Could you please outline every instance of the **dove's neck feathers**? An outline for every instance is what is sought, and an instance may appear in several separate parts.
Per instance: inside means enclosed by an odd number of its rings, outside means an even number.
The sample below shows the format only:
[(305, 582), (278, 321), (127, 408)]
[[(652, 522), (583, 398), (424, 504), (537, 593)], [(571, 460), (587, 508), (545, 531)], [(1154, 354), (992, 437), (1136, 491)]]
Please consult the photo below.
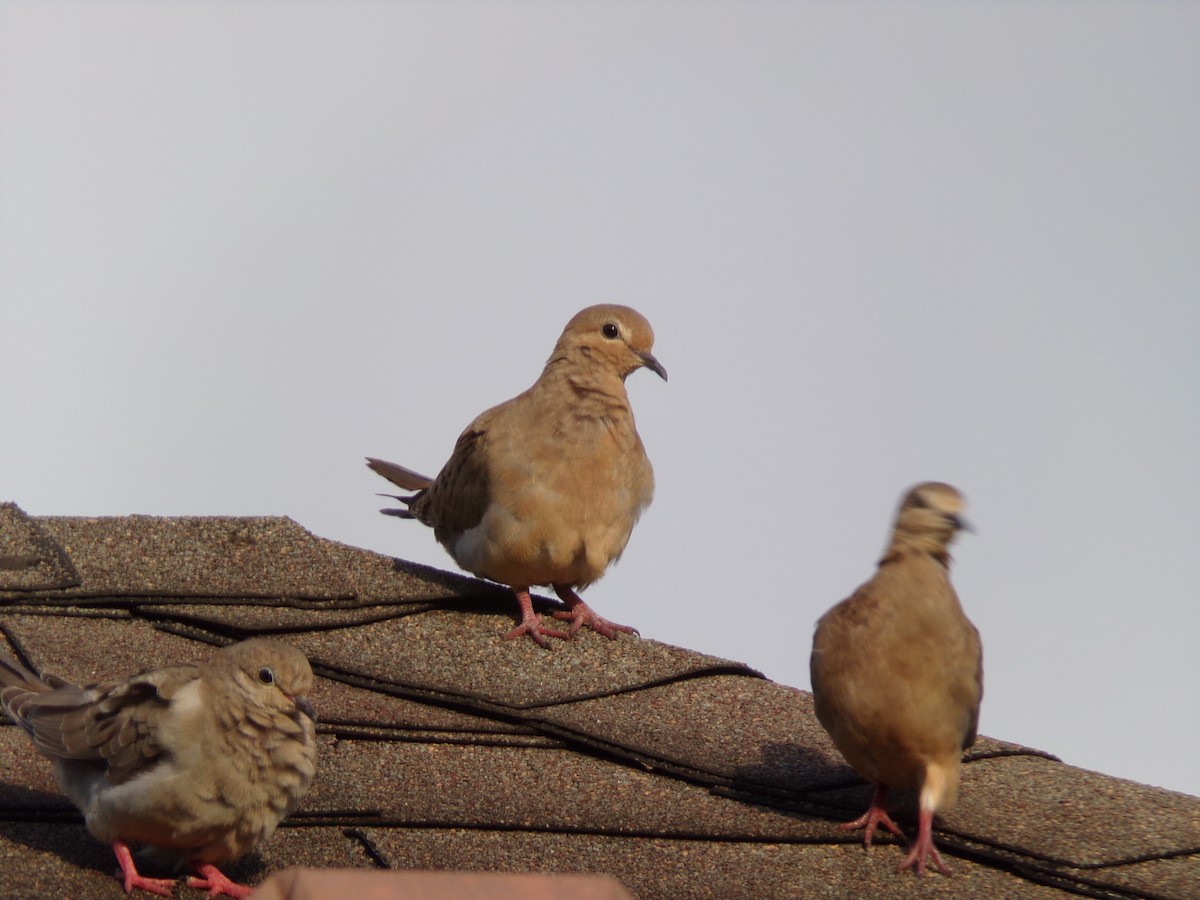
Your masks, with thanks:
[(948, 571), (951, 559), (948, 547), (956, 535), (956, 527), (953, 521), (928, 508), (902, 508), (897, 518), (891, 542), (880, 562), (880, 566), (899, 561), (907, 557), (921, 555), (930, 557)]
[(932, 559), (948, 572), (952, 558), (945, 543), (926, 536), (916, 536), (896, 534), (888, 548), (879, 562), (880, 567), (900, 562), (905, 559), (924, 556)]
[(632, 421), (632, 413), (624, 380), (633, 369), (623, 371), (611, 360), (585, 346), (560, 345), (547, 362), (534, 388), (554, 392), (564, 384), (571, 389), (571, 412), (578, 417), (603, 419), (622, 418)]

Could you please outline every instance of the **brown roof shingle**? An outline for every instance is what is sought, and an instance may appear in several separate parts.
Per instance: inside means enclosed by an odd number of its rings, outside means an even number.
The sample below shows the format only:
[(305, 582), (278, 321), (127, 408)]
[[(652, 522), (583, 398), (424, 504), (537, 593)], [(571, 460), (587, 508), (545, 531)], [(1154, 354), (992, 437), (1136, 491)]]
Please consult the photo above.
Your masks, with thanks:
[[(0, 514), (0, 577), (0, 639), (34, 668), (84, 681), (207, 656), (215, 646), (258, 634), (279, 634), (306, 651), (319, 678), (311, 696), (320, 716), (321, 757), (313, 790), (270, 842), (229, 871), (253, 883), (286, 866), (612, 873), (638, 897), (785, 896), (1018, 896), (1187, 897), (1200, 895), (1200, 799), (1073, 768), (1040, 751), (982, 737), (967, 757), (959, 806), (939, 822), (938, 842), (955, 876), (895, 876), (900, 849), (885, 836), (871, 854), (835, 824), (862, 812), (870, 792), (843, 763), (813, 716), (810, 694), (770, 682), (742, 664), (624, 635), (613, 643), (590, 632), (545, 652), (531, 642), (501, 640), (512, 623), (510, 595), (500, 587), (319, 539), (285, 518), (31, 517), (7, 503)], [(111, 852), (89, 836), (23, 732), (6, 724), (0, 732), (0, 893), (13, 896), (123, 896)], [(912, 824), (911, 802), (899, 821)], [(180, 886), (179, 897), (203, 896)]]

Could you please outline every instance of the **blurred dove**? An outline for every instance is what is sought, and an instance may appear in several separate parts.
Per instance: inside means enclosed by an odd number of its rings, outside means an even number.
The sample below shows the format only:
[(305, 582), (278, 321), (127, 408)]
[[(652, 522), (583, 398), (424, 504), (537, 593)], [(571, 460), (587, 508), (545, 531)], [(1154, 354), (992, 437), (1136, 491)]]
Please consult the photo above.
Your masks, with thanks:
[[(544, 647), (547, 637), (568, 638), (585, 625), (612, 639), (619, 631), (636, 634), (636, 630), (599, 617), (576, 593), (601, 577), (610, 563), (620, 556), (642, 511), (652, 501), (654, 475), (635, 425), (624, 382), (630, 373), (645, 366), (666, 380), (666, 371), (651, 353), (654, 336), (649, 322), (635, 310), (621, 305), (597, 305), (582, 310), (569, 321), (537, 381), (525, 392), (480, 414), (459, 437), (452, 454), (436, 478), (431, 479), (395, 464), (368, 457), (368, 467), (414, 496), (398, 497), (408, 508), (383, 512), (424, 522), (459, 565), (473, 574), (511, 586), (517, 596), (522, 622), (505, 635), (510, 639), (525, 634)], [(553, 615), (571, 621), (569, 633), (544, 626), (532, 606), (529, 587), (549, 584), (569, 608)]]
[(950, 558), (947, 548), (959, 530), (968, 527), (961, 517), (964, 499), (951, 485), (932, 481), (916, 486), (902, 499), (892, 540), (873, 578), (828, 612), (818, 622), (810, 661), (816, 715), (850, 765), (877, 788), (866, 814), (842, 827), (849, 829), (865, 828), (864, 843), (869, 847), (878, 824), (903, 840), (903, 834), (885, 810), (888, 789), (919, 789), (919, 833), (897, 871), (915, 866), (918, 875), (924, 872), (927, 858), (942, 874), (950, 874), (934, 845), (931, 832), (934, 813), (951, 808), (956, 797), (962, 754), (975, 740), (982, 692), (982, 651), (978, 632), (964, 614), (947, 574)]
[(57, 783), (83, 814), (90, 834), (113, 847), (123, 873), (126, 893), (138, 888), (170, 897), (175, 881), (140, 876), (130, 854), (129, 843), (151, 845), (160, 855), (193, 868), (202, 877), (189, 879), (188, 886), (234, 897), (246, 897), (252, 890), (229, 880), (215, 866), (240, 857), (271, 836), (279, 822), (293, 810), (312, 782), (316, 757), (314, 714), (306, 695), (314, 680), (303, 653), (284, 642), (256, 638), (219, 649), (205, 665), (181, 664), (146, 671), (128, 678), (78, 687), (54, 676), (37, 676), (12, 659), (0, 654), (0, 703), (8, 715), (32, 737), (35, 747), (53, 762)]

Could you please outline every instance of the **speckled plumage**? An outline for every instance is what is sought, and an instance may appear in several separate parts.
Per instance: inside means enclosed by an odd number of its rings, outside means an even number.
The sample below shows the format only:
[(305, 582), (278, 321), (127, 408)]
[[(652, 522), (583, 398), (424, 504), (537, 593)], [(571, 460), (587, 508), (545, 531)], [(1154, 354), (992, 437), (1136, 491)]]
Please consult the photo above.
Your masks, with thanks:
[(574, 593), (599, 579), (610, 564), (620, 556), (642, 511), (652, 501), (654, 474), (635, 426), (624, 383), (626, 376), (644, 366), (666, 378), (666, 372), (651, 353), (654, 337), (649, 322), (632, 308), (602, 304), (582, 310), (566, 326), (538, 380), (523, 393), (482, 413), (461, 434), (451, 456), (435, 479), (394, 464), (370, 458), (367, 465), (393, 483), (416, 494), (400, 498), (407, 509), (384, 511), (432, 526), (435, 536), (461, 567), (475, 574), (513, 587), (521, 607), (523, 622), (506, 636), (527, 634), (544, 646), (546, 636), (565, 637), (569, 634), (544, 627), (532, 608), (528, 590), (531, 585), (550, 585), (571, 608), (558, 616), (571, 619), (571, 635), (585, 625), (613, 638), (616, 631), (634, 631), (600, 618)]
[(127, 891), (137, 887), (170, 896), (173, 881), (141, 877), (134, 867), (127, 844), (143, 844), (202, 873), (191, 884), (242, 897), (250, 891), (227, 880), (214, 866), (239, 858), (266, 840), (306, 793), (315, 772), (316, 750), (313, 712), (305, 696), (312, 685), (312, 671), (302, 652), (281, 641), (257, 638), (218, 650), (205, 665), (176, 665), (145, 671), (129, 678), (79, 687), (54, 676), (39, 677), (9, 658), (0, 655), (0, 700), (6, 712), (30, 735), (36, 748), (53, 762), (57, 783), (84, 815), (90, 834), (113, 846), (124, 872)]

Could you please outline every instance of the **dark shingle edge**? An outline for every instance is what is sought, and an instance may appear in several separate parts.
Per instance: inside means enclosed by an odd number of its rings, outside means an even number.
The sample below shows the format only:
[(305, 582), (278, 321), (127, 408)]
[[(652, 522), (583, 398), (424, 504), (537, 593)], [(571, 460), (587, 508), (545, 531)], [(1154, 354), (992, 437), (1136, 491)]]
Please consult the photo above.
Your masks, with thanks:
[[(374, 678), (318, 662), (313, 665), (314, 674), (347, 685), (419, 702), (532, 727), (540, 733), (585, 748), (602, 757), (622, 760), (644, 769), (666, 771), (698, 784), (710, 785), (730, 780), (719, 774), (658, 757), (632, 751), (621, 745), (545, 719), (536, 714), (537, 707), (518, 707), (463, 693), (458, 693), (411, 683)], [(653, 687), (720, 675), (729, 675), (765, 679), (761, 674), (742, 666), (731, 664), (727, 666), (712, 665), (673, 676), (650, 680), (610, 691), (600, 691), (577, 697), (558, 698), (553, 705), (561, 705), (637, 691)], [(217, 646), (233, 642), (229, 637), (175, 622), (154, 622), (153, 627), (167, 633)]]

